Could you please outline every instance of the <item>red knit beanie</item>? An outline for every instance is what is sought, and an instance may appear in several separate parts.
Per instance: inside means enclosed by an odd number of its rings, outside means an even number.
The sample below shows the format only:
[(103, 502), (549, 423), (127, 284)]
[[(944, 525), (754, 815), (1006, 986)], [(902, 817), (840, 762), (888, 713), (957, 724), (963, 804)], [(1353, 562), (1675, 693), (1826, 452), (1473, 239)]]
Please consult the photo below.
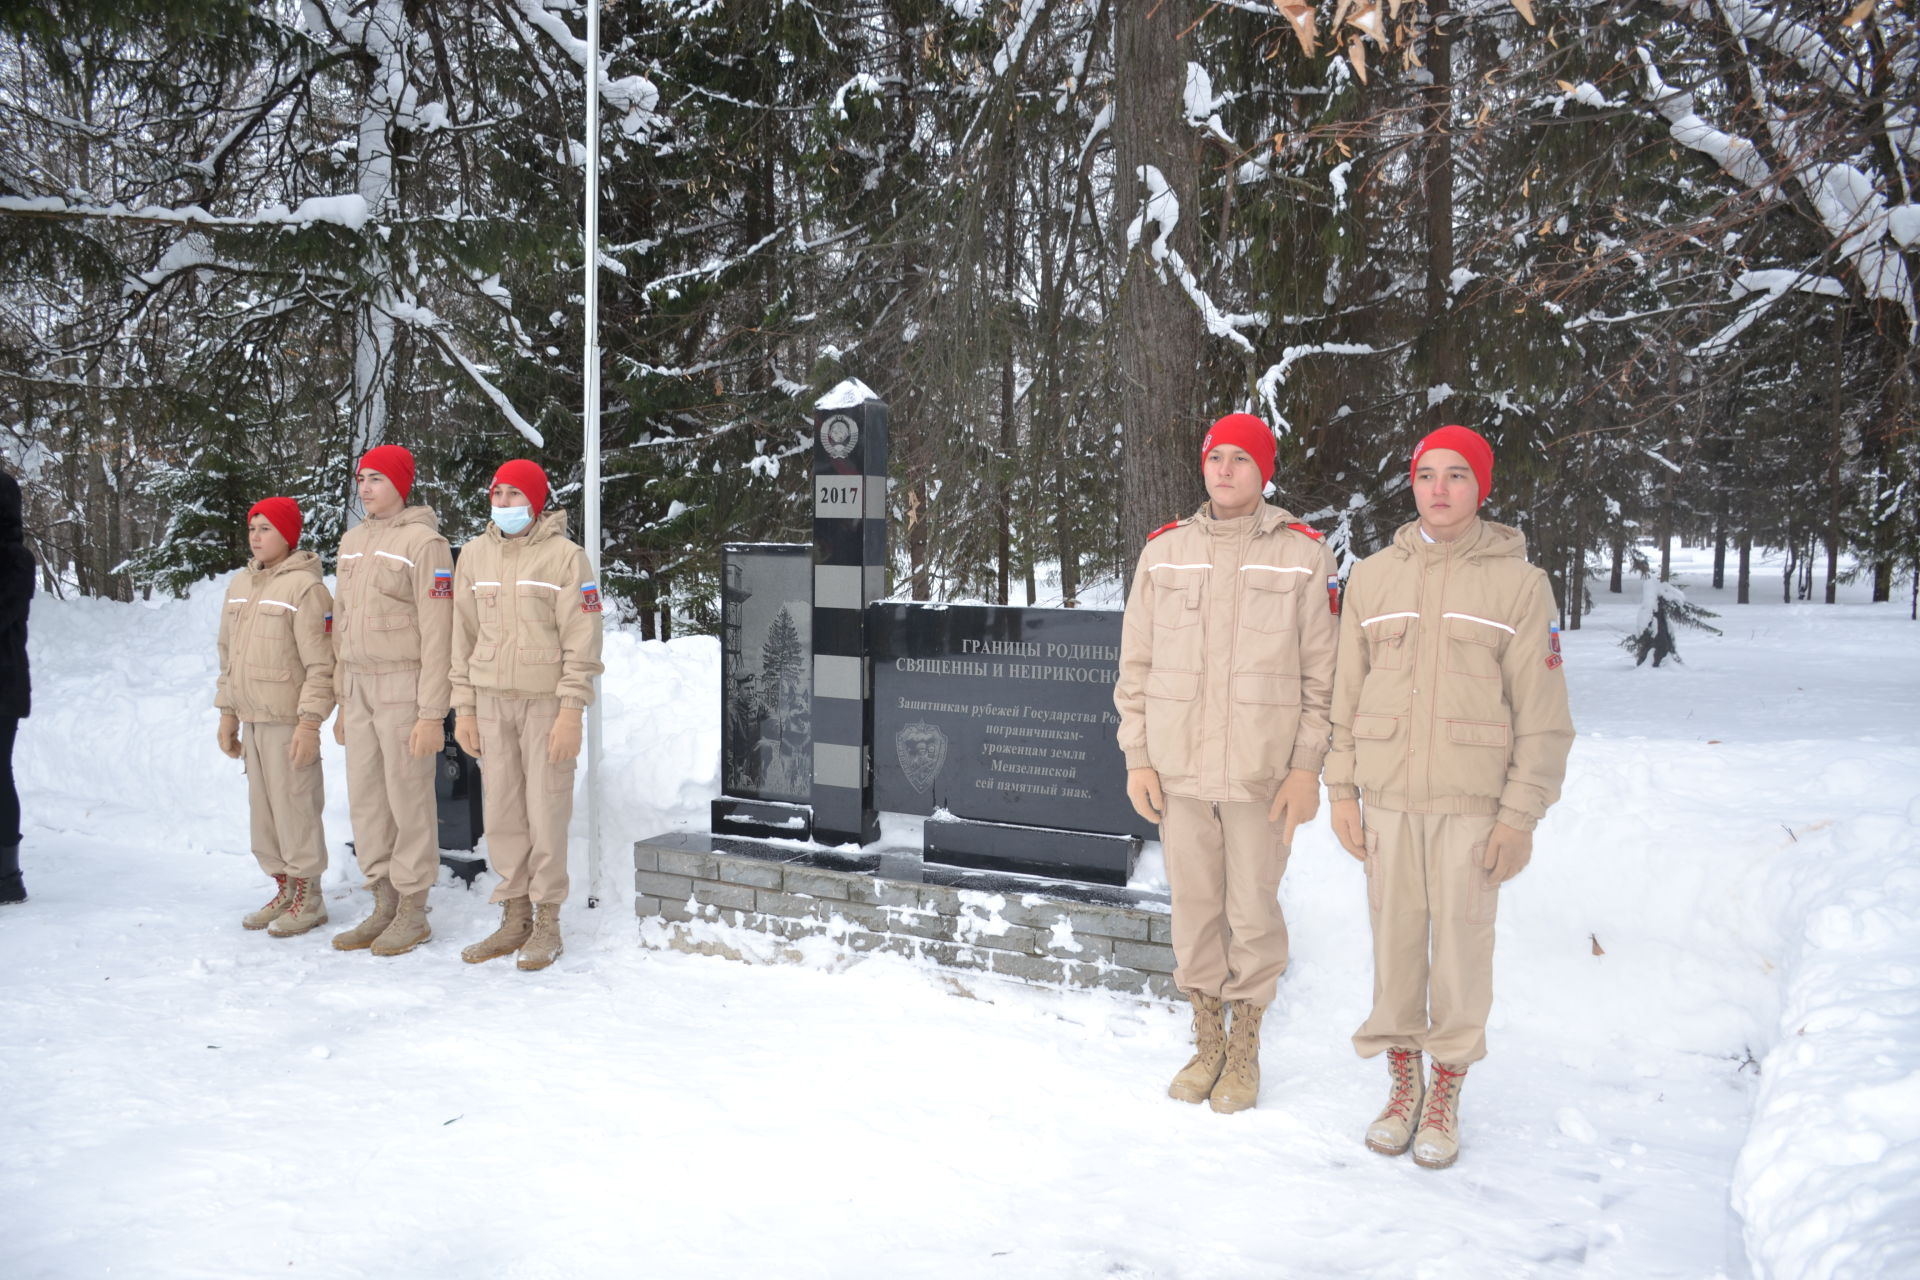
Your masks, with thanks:
[(414, 481), (415, 465), (412, 454), (405, 448), (397, 445), (383, 444), (370, 449), (359, 461), (358, 468), (376, 471), (389, 480), (398, 492), (403, 502), (407, 499)]
[(1479, 487), (1478, 502), (1484, 503), (1489, 495), (1494, 460), (1492, 446), (1475, 431), (1460, 425), (1446, 425), (1435, 430), (1421, 440), (1413, 452), (1409, 476), (1417, 474), (1422, 455), (1430, 449), (1449, 449), (1461, 455), (1472, 471)]
[(529, 498), (533, 516), (537, 519), (541, 514), (546, 504), (550, 490), (549, 480), (544, 471), (538, 464), (526, 459), (515, 459), (502, 464), (493, 478), (492, 485), (508, 484), (516, 487)]
[(252, 506), (246, 516), (249, 524), (255, 516), (264, 516), (284, 539), (290, 549), (297, 544), (303, 527), (303, 519), (296, 502), (292, 499), (280, 496), (263, 498)]
[(1225, 444), (1243, 449), (1259, 467), (1264, 484), (1271, 481), (1275, 466), (1276, 445), (1272, 430), (1260, 419), (1247, 413), (1232, 413), (1216, 421), (1203, 439), (1201, 452), (1202, 460), (1215, 448)]

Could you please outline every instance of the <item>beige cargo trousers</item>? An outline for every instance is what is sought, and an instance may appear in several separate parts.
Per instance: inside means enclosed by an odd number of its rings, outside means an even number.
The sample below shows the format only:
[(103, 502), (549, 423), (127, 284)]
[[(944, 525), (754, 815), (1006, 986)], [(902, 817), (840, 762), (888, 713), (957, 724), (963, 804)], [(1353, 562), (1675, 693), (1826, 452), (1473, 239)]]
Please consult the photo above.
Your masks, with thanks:
[(367, 884), (386, 878), (401, 896), (433, 887), (439, 867), (438, 816), (434, 782), (440, 755), (413, 756), (408, 742), (417, 718), (419, 671), (407, 670), (371, 674), (342, 668), (335, 672), (345, 733), (349, 805), (357, 860)]
[(501, 879), (489, 899), (495, 903), (527, 897), (536, 905), (565, 903), (570, 889), (567, 856), (577, 759), (550, 763), (548, 742), (560, 705), (558, 697), (513, 697), (476, 691), (476, 718), (482, 749), (483, 809), (490, 867)]
[(270, 722), (244, 722), (241, 735), (242, 757), (249, 788), (251, 849), (266, 875), (308, 879), (321, 877), (328, 864), (323, 821), (324, 785), (320, 759), (305, 767), (295, 767), (288, 759), (296, 725)]
[(1401, 813), (1368, 805), (1363, 811), (1367, 856), (1365, 868), (1374, 962), (1373, 1004), (1369, 1016), (1352, 1038), (1357, 1052), (1367, 1058), (1396, 1047), (1423, 1049), (1437, 1061), (1457, 1066), (1477, 1062), (1486, 1056), (1486, 1026), (1493, 1000), (1493, 963), (1498, 887), (1490, 883), (1481, 862), (1495, 815)]

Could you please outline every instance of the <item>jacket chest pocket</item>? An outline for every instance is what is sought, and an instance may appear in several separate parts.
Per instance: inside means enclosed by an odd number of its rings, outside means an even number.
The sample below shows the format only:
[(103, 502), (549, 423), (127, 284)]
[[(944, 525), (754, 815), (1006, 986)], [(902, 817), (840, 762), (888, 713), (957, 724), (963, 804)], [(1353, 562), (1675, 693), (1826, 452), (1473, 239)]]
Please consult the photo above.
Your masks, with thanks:
[(1208, 569), (1202, 568), (1155, 569), (1152, 579), (1154, 588), (1153, 622), (1156, 628), (1178, 630), (1196, 625), (1199, 621), (1204, 600)]
[(1450, 673), (1480, 679), (1497, 680), (1501, 677), (1500, 656), (1512, 631), (1506, 625), (1475, 616), (1449, 613), (1445, 617), (1445, 670)]
[(558, 644), (557, 602), (561, 593), (559, 587), (548, 583), (522, 580), (516, 584), (517, 617), (522, 624), (521, 634), (529, 647), (550, 647)]
[(1253, 630), (1265, 633), (1289, 631), (1296, 627), (1300, 595), (1299, 587), (1307, 574), (1290, 568), (1249, 565), (1241, 569), (1241, 617), (1243, 624)]
[(413, 578), (412, 573), (413, 566), (408, 560), (391, 553), (375, 553), (374, 563), (377, 567), (375, 578), (376, 589), (382, 594), (393, 599), (406, 599), (412, 595)]
[(501, 585), (497, 582), (475, 582), (472, 587), (478, 623), (483, 634), (495, 635), (502, 620), (501, 605)]
[(265, 639), (274, 640), (290, 636), (295, 609), (287, 604), (270, 600), (263, 600), (255, 603), (252, 630), (255, 636)]
[(1413, 641), (1411, 625), (1416, 619), (1408, 615), (1375, 617), (1362, 623), (1363, 632), (1367, 643), (1369, 668), (1383, 670), (1396, 670), (1408, 665), (1408, 651)]

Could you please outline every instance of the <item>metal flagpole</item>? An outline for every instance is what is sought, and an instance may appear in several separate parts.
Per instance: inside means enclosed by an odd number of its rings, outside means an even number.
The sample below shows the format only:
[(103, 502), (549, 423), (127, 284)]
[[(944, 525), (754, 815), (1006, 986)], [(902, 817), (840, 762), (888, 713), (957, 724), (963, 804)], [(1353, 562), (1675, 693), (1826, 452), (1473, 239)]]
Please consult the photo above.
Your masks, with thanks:
[[(584, 326), (585, 330), (583, 442), (584, 446), (585, 545), (596, 584), (602, 581), (599, 298), (598, 283), (599, 199), (600, 0), (588, 0), (585, 81), (585, 137)], [(600, 681), (596, 676), (596, 695), (588, 710), (587, 775), (588, 907), (596, 907), (601, 864), (600, 797), (599, 779), (602, 748)]]

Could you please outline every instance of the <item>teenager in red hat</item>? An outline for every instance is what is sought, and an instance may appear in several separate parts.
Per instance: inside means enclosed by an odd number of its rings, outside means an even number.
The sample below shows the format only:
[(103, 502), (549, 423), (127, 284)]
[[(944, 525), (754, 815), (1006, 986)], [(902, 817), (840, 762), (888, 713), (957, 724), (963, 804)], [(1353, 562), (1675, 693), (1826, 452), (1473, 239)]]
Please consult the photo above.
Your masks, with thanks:
[(380, 445), (362, 456), (354, 477), (365, 518), (343, 536), (339, 549), (334, 627), (337, 702), (336, 737), (345, 744), (355, 853), (375, 903), (367, 918), (332, 940), (336, 949), (399, 955), (430, 939), (426, 900), (439, 870), (438, 819), (434, 781), (451, 696), (448, 675), (453, 596), (451, 551), (431, 507), (407, 504), (415, 476), (414, 458), (400, 445)]
[(1337, 623), (1329, 587), (1337, 570), (1314, 532), (1262, 497), (1274, 471), (1275, 440), (1264, 421), (1236, 413), (1217, 421), (1201, 442), (1199, 462), (1208, 497), (1195, 514), (1158, 529), (1142, 551), (1127, 602), (1115, 699), (1130, 799), (1141, 816), (1160, 827), (1171, 894), (1175, 981), (1192, 1003), (1197, 1052), (1172, 1080), (1169, 1096), (1231, 1113), (1256, 1104), (1260, 1023), (1288, 961), (1288, 935), (1277, 895), (1295, 827), (1315, 815), (1327, 738)]
[(596, 580), (584, 550), (566, 537), (566, 512), (548, 505), (550, 486), (545, 472), (531, 460), (515, 459), (499, 467), (489, 494), (492, 518), (483, 534), (462, 547), (455, 578), (451, 671), (457, 742), (481, 763), (488, 860), (499, 879), (490, 900), (502, 906), (502, 923), (489, 937), (462, 950), (464, 961), (478, 963), (518, 952), (518, 969), (543, 970), (563, 951), (558, 913), (569, 892), (567, 841), (584, 712), (595, 697), (595, 678), (601, 673), (602, 607)]
[(1533, 830), (1560, 792), (1573, 735), (1558, 639), (1556, 604), (1545, 572), (1526, 562), (1524, 537), (1513, 528), (1480, 519), (1479, 509), (1492, 487), (1494, 451), (1478, 433), (1453, 424), (1422, 438), (1410, 461), (1416, 520), (1399, 528), (1390, 546), (1356, 565), (1347, 586), (1326, 773), (1333, 827), (1342, 845), (1366, 866), (1375, 973), (1372, 1010), (1353, 1040), (1363, 1058), (1387, 1053), (1391, 1084), (1387, 1104), (1365, 1133), (1368, 1148), (1390, 1156), (1406, 1151), (1425, 1167), (1447, 1168), (1459, 1154), (1459, 1095), (1469, 1066), (1485, 1056), (1498, 890), (1530, 861)]
[(305, 933), (328, 920), (320, 881), (328, 863), (323, 824), (324, 792), (319, 749), (319, 728), (333, 709), (334, 656), (328, 630), (332, 604), (317, 554), (297, 549), (303, 522), (297, 503), (283, 496), (259, 500), (248, 513), (247, 530), (251, 559), (229, 582), (217, 638), (219, 669), (214, 705), (221, 712), (216, 741), (225, 755), (244, 760), (249, 794), (252, 850), (262, 870), (277, 882), (271, 900), (242, 918), (243, 927), (281, 937)]

